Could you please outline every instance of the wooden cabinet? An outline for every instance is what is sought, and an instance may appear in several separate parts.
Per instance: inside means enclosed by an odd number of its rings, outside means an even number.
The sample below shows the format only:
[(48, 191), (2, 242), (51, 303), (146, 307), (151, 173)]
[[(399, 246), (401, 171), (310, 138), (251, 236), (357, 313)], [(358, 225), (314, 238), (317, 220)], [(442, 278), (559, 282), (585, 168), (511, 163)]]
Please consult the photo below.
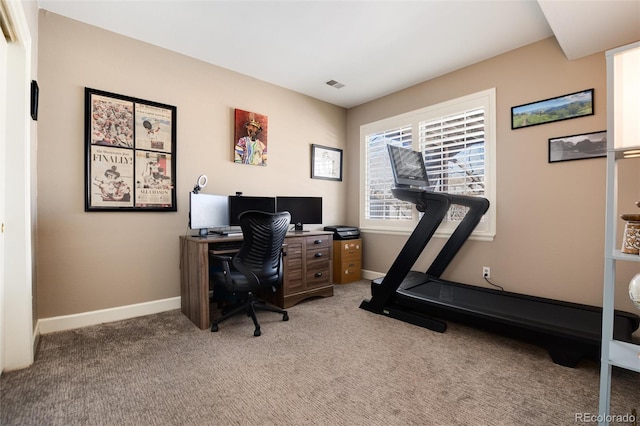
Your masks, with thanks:
[(332, 271), (332, 233), (321, 231), (311, 231), (298, 234), (290, 234), (285, 238), (284, 253), (284, 277), (283, 284), (275, 293), (267, 295), (269, 301), (283, 308), (288, 308), (305, 299), (318, 296), (325, 297), (333, 296)]
[(362, 239), (354, 239), (352, 240), (337, 240), (333, 241), (333, 260), (334, 282), (340, 284), (344, 284), (356, 281), (361, 279)]

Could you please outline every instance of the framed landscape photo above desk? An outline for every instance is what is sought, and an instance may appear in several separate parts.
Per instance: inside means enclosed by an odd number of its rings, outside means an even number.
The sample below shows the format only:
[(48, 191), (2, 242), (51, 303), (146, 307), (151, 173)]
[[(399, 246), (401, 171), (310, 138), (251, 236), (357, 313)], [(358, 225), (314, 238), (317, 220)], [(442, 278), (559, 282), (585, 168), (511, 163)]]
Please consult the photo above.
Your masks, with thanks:
[(88, 88), (85, 88), (85, 211), (176, 211), (176, 107)]

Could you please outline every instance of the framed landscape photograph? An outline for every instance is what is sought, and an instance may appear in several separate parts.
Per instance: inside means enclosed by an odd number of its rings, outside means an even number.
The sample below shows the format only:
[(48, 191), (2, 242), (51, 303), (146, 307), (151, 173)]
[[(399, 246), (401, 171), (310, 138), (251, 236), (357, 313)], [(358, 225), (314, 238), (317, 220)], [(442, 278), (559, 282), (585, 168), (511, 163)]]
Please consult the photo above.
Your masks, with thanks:
[(595, 132), (575, 135), (565, 136), (549, 139), (549, 163), (601, 157), (606, 157), (607, 137), (607, 132), (604, 130)]
[(311, 178), (320, 179), (342, 181), (342, 158), (343, 150), (314, 144), (312, 144), (311, 161)]
[(582, 91), (573, 93), (532, 103), (516, 106), (511, 108), (511, 125), (512, 129), (516, 129), (549, 123), (564, 120), (586, 116), (594, 114), (593, 99), (594, 101), (594, 88)]
[(88, 88), (85, 88), (85, 211), (177, 211), (175, 187), (176, 177), (176, 107)]

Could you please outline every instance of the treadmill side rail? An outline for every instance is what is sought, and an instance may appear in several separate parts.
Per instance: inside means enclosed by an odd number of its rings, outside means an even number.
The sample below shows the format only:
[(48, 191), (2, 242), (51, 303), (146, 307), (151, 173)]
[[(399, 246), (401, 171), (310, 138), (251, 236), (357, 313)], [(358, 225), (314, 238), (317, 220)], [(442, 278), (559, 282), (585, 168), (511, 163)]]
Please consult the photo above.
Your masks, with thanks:
[(467, 240), (489, 208), (490, 204), (488, 200), (481, 197), (447, 194), (452, 205), (460, 205), (470, 208), (465, 215), (432, 263), (426, 273), (431, 276), (436, 277), (440, 277), (444, 271)]
[(384, 278), (379, 292), (373, 296), (369, 302), (369, 311), (381, 314), (384, 307), (388, 305), (396, 291), (417, 260), (446, 214), (450, 204), (448, 196), (444, 194), (406, 188), (395, 188), (391, 191), (398, 199), (411, 202), (424, 209), (423, 216), (403, 247)]

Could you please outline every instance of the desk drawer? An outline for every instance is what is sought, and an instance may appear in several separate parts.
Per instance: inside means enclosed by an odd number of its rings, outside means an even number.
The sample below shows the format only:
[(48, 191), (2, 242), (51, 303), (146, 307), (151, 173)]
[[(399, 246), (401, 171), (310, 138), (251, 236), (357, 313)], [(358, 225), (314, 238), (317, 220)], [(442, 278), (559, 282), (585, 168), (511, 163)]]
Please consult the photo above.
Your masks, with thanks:
[(352, 252), (346, 252), (341, 253), (341, 256), (337, 256), (342, 262), (349, 261), (360, 261), (362, 256), (360, 251), (356, 251)]
[(334, 256), (344, 258), (351, 258), (356, 259), (361, 257), (362, 253), (361, 239), (356, 240), (344, 241), (334, 241)]
[(336, 250), (340, 250), (343, 253), (353, 253), (361, 251), (361, 239), (351, 240), (336, 241)]
[(332, 240), (330, 235), (319, 235), (317, 236), (312, 236), (306, 237), (306, 246), (307, 250), (311, 250), (319, 248), (326, 248), (330, 247)]
[(352, 282), (357, 281), (361, 279), (361, 261), (360, 260), (356, 261), (347, 261), (338, 266), (339, 269), (334, 271), (334, 281), (339, 284), (343, 284)]
[(309, 250), (307, 252), (306, 260), (308, 265), (320, 262), (328, 262), (330, 259), (330, 248), (328, 247), (319, 249)]
[(323, 286), (330, 284), (331, 279), (330, 275), (330, 271), (328, 262), (318, 263), (320, 262), (307, 266), (306, 281), (306, 285), (307, 289)]

